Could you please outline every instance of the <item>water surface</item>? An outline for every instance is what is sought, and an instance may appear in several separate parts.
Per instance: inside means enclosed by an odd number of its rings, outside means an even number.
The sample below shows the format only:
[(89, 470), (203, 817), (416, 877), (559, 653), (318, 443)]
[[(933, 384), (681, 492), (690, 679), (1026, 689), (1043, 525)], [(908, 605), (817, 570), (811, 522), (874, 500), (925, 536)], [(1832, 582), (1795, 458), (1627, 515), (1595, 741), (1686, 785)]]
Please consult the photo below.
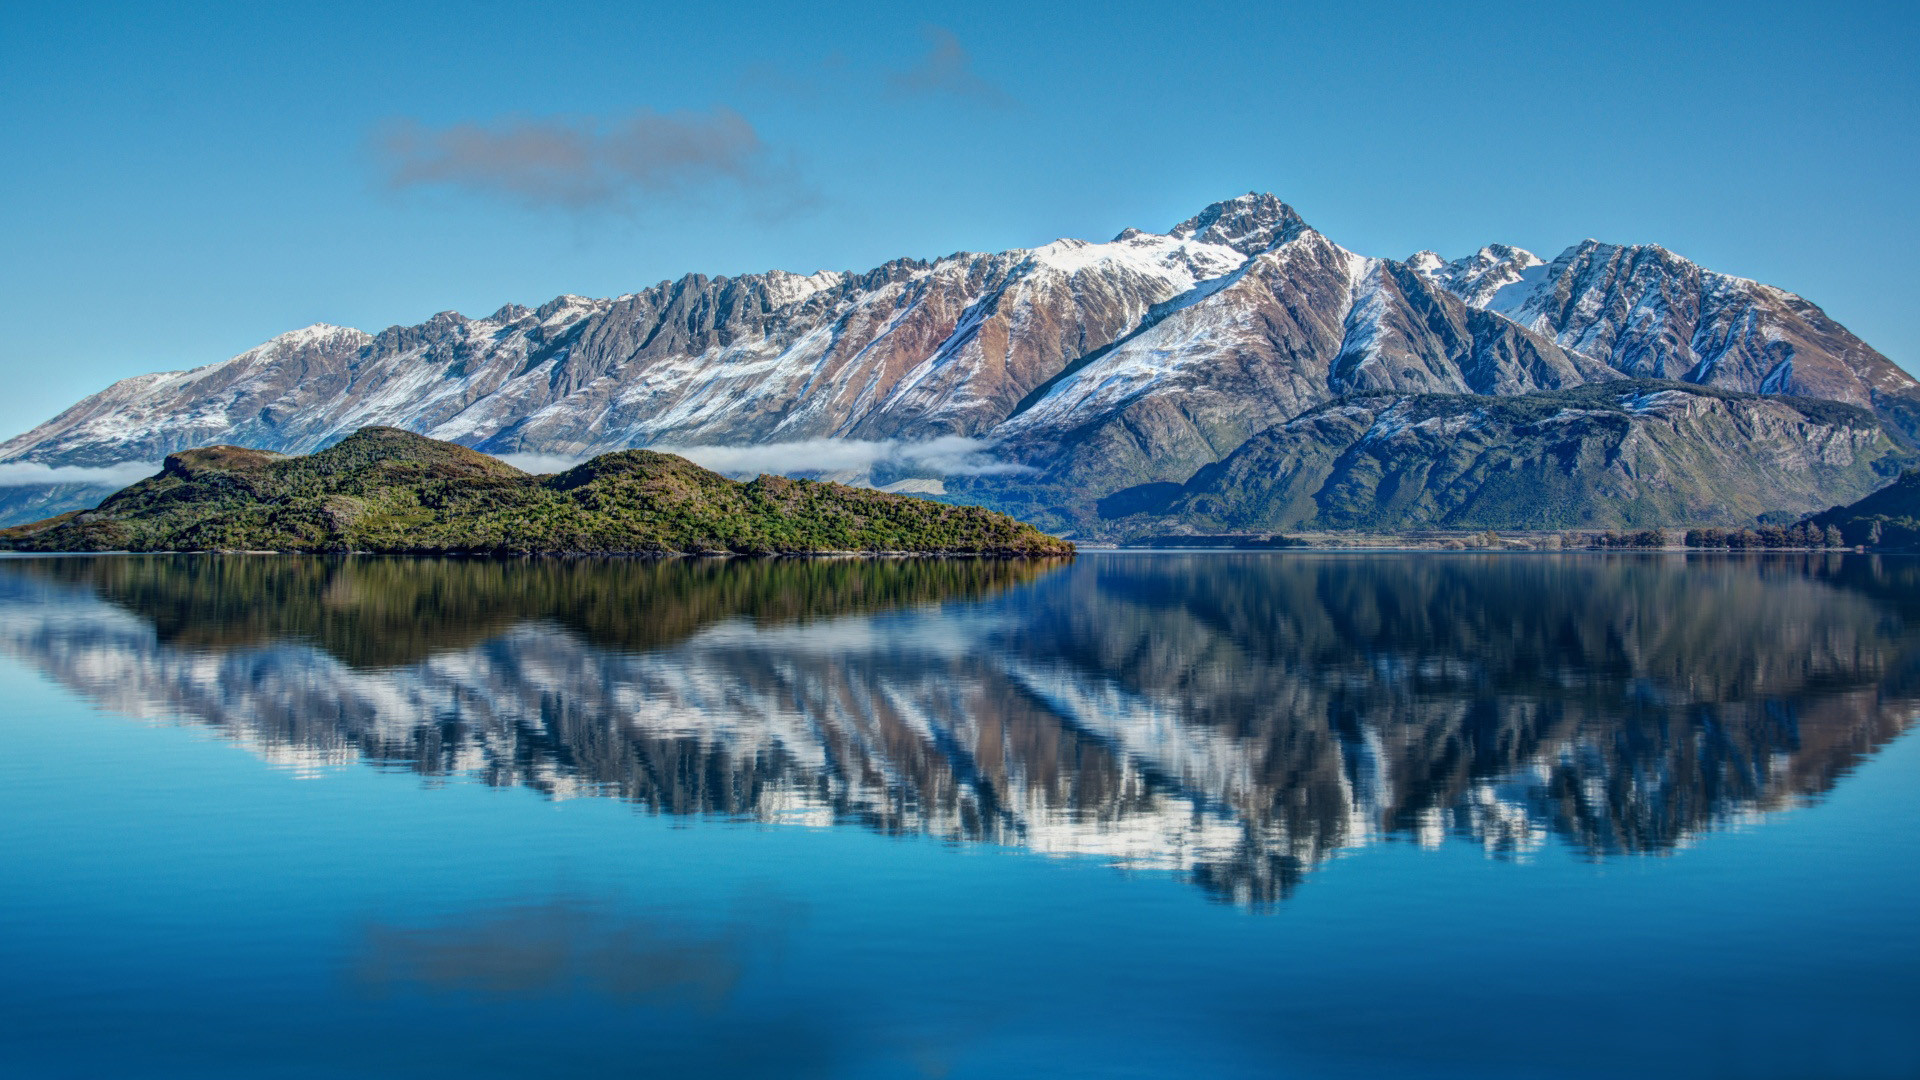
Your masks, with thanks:
[(1920, 708), (1920, 564), (1872, 556), (1127, 554), (1052, 563), (905, 561), (488, 561), (194, 556), (0, 559), (0, 1072), (10, 1076), (799, 1075), (868, 1076), (1914, 1076), (1920, 1047), (1906, 1030), (1920, 998), (1920, 743), (1906, 734)]

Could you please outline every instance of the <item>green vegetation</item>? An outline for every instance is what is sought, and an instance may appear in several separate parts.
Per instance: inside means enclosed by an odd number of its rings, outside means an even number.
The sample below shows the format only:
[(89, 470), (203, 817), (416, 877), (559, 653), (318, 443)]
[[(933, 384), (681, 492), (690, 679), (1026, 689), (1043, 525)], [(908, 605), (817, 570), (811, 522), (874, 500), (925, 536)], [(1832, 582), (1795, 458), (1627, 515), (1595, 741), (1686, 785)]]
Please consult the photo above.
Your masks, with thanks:
[(1807, 527), (1839, 532), (1844, 545), (1906, 550), (1920, 549), (1920, 469), (1908, 469), (1891, 483), (1848, 506), (1838, 506), (1808, 517), (1804, 523)]
[(1753, 529), (1731, 530), (1708, 528), (1690, 530), (1685, 537), (1686, 546), (1696, 548), (1722, 548), (1736, 550), (1771, 548), (1839, 548), (1848, 546), (1841, 531), (1835, 526), (1822, 527), (1804, 523), (1791, 526), (1768, 525)]
[(117, 493), (95, 509), (0, 531), (0, 547), (37, 551), (245, 551), (416, 554), (761, 554), (902, 553), (1028, 557), (1072, 554), (1073, 546), (1000, 513), (834, 484), (767, 476), (740, 483), (671, 455), (635, 450), (604, 455), (558, 475), (534, 477), (476, 451), (390, 428), (365, 428), (325, 451), (296, 457), (223, 445), (170, 455), (162, 473)]

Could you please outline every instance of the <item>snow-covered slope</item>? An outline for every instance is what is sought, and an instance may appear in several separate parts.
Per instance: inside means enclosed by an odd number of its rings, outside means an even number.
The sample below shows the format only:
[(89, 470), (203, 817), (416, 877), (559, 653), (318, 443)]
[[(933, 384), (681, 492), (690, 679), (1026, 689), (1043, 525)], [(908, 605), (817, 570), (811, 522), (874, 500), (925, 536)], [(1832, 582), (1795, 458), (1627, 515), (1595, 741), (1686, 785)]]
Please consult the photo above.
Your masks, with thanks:
[(1588, 239), (1566, 250), (1549, 265), (1518, 249), (1497, 245), (1448, 264), (1427, 253), (1415, 256), (1416, 269), (1472, 305), (1504, 315), (1563, 346), (1630, 376), (1674, 379), (1735, 390), (1825, 398), (1878, 409), (1910, 435), (1920, 433), (1911, 420), (1916, 394), (1916, 381), (1804, 298), (1751, 280), (1708, 270), (1657, 245), (1615, 246)]
[[(958, 496), (1013, 506), (1087, 502), (1139, 483), (1182, 482), (1261, 432), (1336, 397), (1357, 392), (1527, 394), (1629, 375), (1680, 378), (1732, 389), (1812, 395), (1865, 405), (1909, 435), (1920, 433), (1920, 385), (1803, 299), (1773, 288), (1704, 270), (1659, 248), (1578, 244), (1551, 263), (1499, 244), (1452, 263), (1425, 251), (1404, 262), (1360, 256), (1335, 244), (1272, 195), (1251, 194), (1213, 205), (1161, 235), (1130, 228), (1104, 244), (1065, 239), (1031, 249), (896, 261), (869, 271), (684, 278), (610, 300), (563, 295), (534, 310), (511, 304), (479, 320), (451, 312), (375, 334), (326, 325), (309, 326), (202, 369), (125, 379), (0, 447), (0, 461), (72, 467), (155, 461), (177, 449), (223, 441), (291, 452), (313, 450), (368, 424), (387, 424), (493, 451), (573, 458), (630, 446), (810, 446), (826, 438), (870, 448), (960, 439), (968, 471), (1003, 470), (948, 486)], [(842, 475), (885, 483), (940, 470), (912, 456), (885, 476), (855, 468)], [(0, 522), (11, 500), (39, 516), (55, 508), (46, 493), (30, 498), (0, 488)], [(765, 468), (820, 469), (807, 454), (774, 452)]]
[(420, 326), (390, 328), (376, 336), (322, 325), (295, 331), (233, 358), (192, 371), (124, 380), (0, 448), (0, 459), (79, 465), (156, 458), (177, 449), (221, 440), (290, 451), (312, 449), (368, 424), (392, 425), (493, 450), (580, 455), (645, 444), (742, 444), (833, 437), (870, 439), (983, 433), (1067, 362), (1135, 327), (1153, 306), (1236, 269), (1247, 257), (1220, 239), (1131, 233), (1104, 245), (1065, 240), (1031, 250), (890, 263), (866, 274), (769, 274), (711, 280), (697, 275), (606, 301), (564, 295), (535, 310), (510, 305), (480, 320), (445, 311)]

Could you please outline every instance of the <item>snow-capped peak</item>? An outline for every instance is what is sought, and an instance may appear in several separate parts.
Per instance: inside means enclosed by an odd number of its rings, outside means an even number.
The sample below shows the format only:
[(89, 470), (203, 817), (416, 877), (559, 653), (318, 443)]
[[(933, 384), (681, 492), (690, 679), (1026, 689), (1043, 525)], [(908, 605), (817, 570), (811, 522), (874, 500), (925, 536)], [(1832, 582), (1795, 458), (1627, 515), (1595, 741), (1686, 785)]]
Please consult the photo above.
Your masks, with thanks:
[(1270, 193), (1250, 193), (1233, 199), (1211, 204), (1194, 217), (1182, 222), (1171, 230), (1170, 235), (1180, 239), (1197, 239), (1203, 242), (1230, 246), (1246, 255), (1253, 255), (1287, 240), (1307, 229), (1306, 223), (1292, 208)]
[(371, 341), (371, 336), (357, 329), (324, 323), (315, 323), (305, 327), (280, 334), (244, 352), (224, 363), (246, 359), (265, 359), (292, 352), (314, 348), (346, 344), (357, 347)]
[(322, 322), (318, 322), (304, 327), (275, 336), (262, 345), (302, 346), (337, 337), (342, 335), (365, 336), (364, 332), (354, 328), (335, 325)]

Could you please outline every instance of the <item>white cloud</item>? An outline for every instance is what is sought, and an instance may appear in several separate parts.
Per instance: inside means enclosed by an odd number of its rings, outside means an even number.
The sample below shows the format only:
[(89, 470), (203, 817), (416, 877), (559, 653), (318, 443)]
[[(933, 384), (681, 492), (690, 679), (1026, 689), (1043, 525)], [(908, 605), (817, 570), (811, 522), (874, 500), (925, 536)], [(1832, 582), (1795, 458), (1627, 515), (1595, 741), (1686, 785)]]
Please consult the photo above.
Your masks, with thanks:
[(746, 446), (654, 446), (655, 451), (676, 454), (714, 471), (732, 474), (789, 474), (865, 472), (882, 465), (943, 475), (988, 475), (1030, 471), (1029, 467), (991, 457), (992, 442), (960, 436), (944, 436), (921, 442), (820, 439)]
[(123, 487), (160, 472), (160, 464), (146, 462), (126, 462), (102, 467), (50, 466), (36, 462), (0, 462), (0, 487), (10, 487), (64, 484), (81, 484)]
[(534, 453), (509, 453), (492, 455), (505, 463), (529, 473), (538, 475), (563, 472), (574, 467), (587, 459), (569, 456)]
[[(993, 458), (991, 441), (960, 436), (944, 436), (920, 442), (821, 439), (743, 446), (656, 446), (649, 449), (679, 455), (718, 472), (739, 475), (769, 473), (790, 475), (867, 473), (879, 466), (944, 476), (1005, 474), (1032, 471), (1028, 466)], [(161, 465), (148, 462), (126, 462), (102, 467), (50, 466), (36, 462), (0, 462), (0, 487), (77, 484), (123, 487), (160, 472)], [(583, 457), (525, 452), (492, 455), (508, 464), (535, 475), (563, 472), (590, 459)]]

